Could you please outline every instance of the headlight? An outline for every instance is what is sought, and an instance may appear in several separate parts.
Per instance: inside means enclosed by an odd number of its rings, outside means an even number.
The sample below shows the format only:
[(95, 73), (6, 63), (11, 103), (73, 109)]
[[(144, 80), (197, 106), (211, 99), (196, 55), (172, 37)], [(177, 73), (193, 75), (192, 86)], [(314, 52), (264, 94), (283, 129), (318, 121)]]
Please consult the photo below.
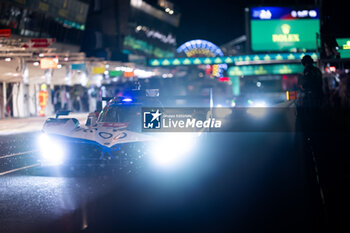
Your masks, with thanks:
[(267, 112), (267, 103), (264, 101), (251, 101), (251, 108), (250, 106), (247, 110), (247, 113), (252, 116), (257, 118), (261, 118), (265, 116)]
[(257, 118), (261, 118), (265, 116), (267, 113), (267, 109), (265, 108), (248, 108), (247, 110), (247, 114), (248, 114), (253, 117)]
[(152, 163), (161, 168), (173, 168), (177, 167), (182, 164), (190, 158), (193, 153), (197, 140), (198, 134), (188, 133), (172, 133), (170, 134), (162, 134), (159, 140), (155, 140), (150, 149)]
[(39, 141), (38, 141), (40, 152), (41, 159), (41, 163), (44, 165), (51, 166), (56, 166), (61, 165), (64, 161), (64, 150), (62, 145), (46, 134), (41, 134), (39, 137)]
[(253, 107), (256, 107), (263, 108), (267, 107), (267, 103), (264, 101), (255, 101), (257, 102), (253, 102)]

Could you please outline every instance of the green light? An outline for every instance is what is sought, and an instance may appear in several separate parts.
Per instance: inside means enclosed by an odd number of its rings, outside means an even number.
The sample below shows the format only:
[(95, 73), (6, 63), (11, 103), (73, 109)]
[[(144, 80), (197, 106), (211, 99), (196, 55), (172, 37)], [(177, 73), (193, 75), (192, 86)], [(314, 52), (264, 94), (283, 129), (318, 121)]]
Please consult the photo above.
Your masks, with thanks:
[(170, 63), (168, 59), (165, 59), (162, 63), (162, 65), (166, 65), (164, 66), (170, 65)]
[(276, 60), (282, 60), (284, 58), (279, 54), (276, 56)]
[(319, 33), (320, 23), (320, 19), (309, 19), (287, 20), (274, 19), (272, 20), (251, 20), (251, 46), (253, 51), (275, 51), (316, 50), (316, 33)]
[(154, 66), (159, 66), (160, 64), (160, 62), (156, 59), (155, 59), (151, 61), (151, 65)]
[(288, 55), (288, 57), (289, 60), (294, 60), (295, 58), (296, 57), (292, 54)]
[(243, 76), (241, 75), (247, 76), (262, 75), (269, 74), (273, 75), (290, 74), (295, 74), (302, 73), (303, 71), (303, 66), (300, 64), (275, 64), (271, 65), (251, 65), (237, 66), (233, 66), (228, 69), (228, 74), (230, 77), (239, 76)]
[(317, 53), (280, 53), (278, 54), (257, 54), (247, 55), (243, 57), (241, 56), (219, 57), (208, 57), (204, 58), (204, 57), (199, 58), (197, 57), (181, 58), (177, 58), (171, 59), (173, 58), (163, 59), (150, 59), (148, 63), (152, 66), (167, 66), (174, 65), (172, 66), (190, 65), (194, 65), (207, 64), (209, 65), (226, 63), (227, 64), (237, 63), (238, 65), (242, 65), (244, 64), (238, 64), (240, 61), (245, 63), (244, 65), (249, 65), (249, 62), (254, 61), (262, 61), (260, 60), (269, 61), (279, 61), (279, 63), (283, 63), (284, 60), (298, 60), (302, 58), (305, 54), (311, 55), (313, 59), (317, 59)]
[(174, 53), (170, 51), (164, 50), (163, 50), (152, 45), (147, 43), (146, 41), (136, 39), (130, 36), (126, 36), (124, 40), (124, 46), (131, 48), (131, 49), (141, 51), (149, 55), (151, 55), (155, 57), (164, 58), (169, 58), (174, 56)]
[(265, 55), (264, 58), (264, 60), (271, 60), (270, 56), (269, 55)]
[(206, 58), (204, 61), (205, 64), (212, 64), (212, 62), (210, 58)]
[(179, 59), (175, 59), (172, 64), (175, 65), (180, 65), (181, 63)]
[(197, 64), (201, 64), (201, 60), (198, 58), (196, 58), (193, 62), (193, 63), (199, 65)]
[(229, 57), (225, 59), (225, 63), (233, 63), (233, 60)]
[(183, 61), (184, 66), (185, 65), (187, 65), (191, 64), (191, 60), (187, 58)]
[(336, 40), (338, 44), (339, 47), (338, 52), (340, 53), (340, 57), (343, 58), (350, 58), (350, 38), (336, 38)]
[(219, 58), (217, 58), (213, 61), (217, 64), (223, 63), (223, 61)]
[(112, 77), (119, 77), (123, 75), (123, 72), (122, 71), (110, 70), (109, 72), (109, 76)]

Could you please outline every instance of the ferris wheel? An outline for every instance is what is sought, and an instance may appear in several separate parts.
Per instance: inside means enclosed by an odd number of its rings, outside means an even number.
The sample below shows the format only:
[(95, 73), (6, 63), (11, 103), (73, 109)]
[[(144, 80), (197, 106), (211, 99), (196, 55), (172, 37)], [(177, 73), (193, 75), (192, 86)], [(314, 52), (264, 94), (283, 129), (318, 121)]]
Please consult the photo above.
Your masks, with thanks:
[[(224, 55), (222, 51), (218, 46), (209, 41), (199, 39), (188, 41), (178, 47), (177, 52), (178, 53), (183, 53), (188, 57), (220, 57), (224, 56)], [(227, 70), (227, 64), (221, 64), (217, 65), (213, 65), (213, 75), (217, 77), (222, 77), (225, 70)]]

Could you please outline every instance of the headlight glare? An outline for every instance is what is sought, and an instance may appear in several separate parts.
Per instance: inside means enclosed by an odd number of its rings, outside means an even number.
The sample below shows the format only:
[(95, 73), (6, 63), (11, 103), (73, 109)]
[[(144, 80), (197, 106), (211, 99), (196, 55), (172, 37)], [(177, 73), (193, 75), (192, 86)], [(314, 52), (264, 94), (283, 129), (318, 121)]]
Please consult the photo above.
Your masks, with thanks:
[(193, 150), (196, 144), (196, 140), (197, 136), (191, 133), (174, 133), (170, 134), (162, 135), (160, 139), (155, 141), (152, 145), (151, 152), (151, 157), (152, 161), (157, 167), (164, 168), (173, 168), (177, 167), (182, 164), (190, 158), (193, 153)]
[(57, 166), (62, 164), (64, 161), (64, 150), (61, 144), (57, 141), (56, 141), (48, 135), (46, 134), (41, 134), (39, 138), (39, 146), (41, 158), (41, 161), (43, 165), (53, 166)]

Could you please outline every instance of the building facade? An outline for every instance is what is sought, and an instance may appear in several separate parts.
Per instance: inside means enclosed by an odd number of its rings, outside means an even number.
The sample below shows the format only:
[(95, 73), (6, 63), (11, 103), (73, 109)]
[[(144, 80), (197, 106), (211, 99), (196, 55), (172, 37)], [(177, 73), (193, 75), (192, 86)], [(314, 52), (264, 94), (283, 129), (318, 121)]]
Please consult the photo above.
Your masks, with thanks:
[(84, 54), (79, 53), (80, 49), (80, 43), (84, 35), (85, 23), (89, 7), (89, 1), (77, 0), (8, 0), (0, 2), (0, 94), (0, 117), (19, 117), (36, 116), (39, 112), (40, 105), (38, 95), (45, 83), (48, 96), (46, 112), (51, 115), (54, 111), (54, 95), (55, 85), (61, 85), (65, 84), (65, 80), (72, 81), (71, 64), (76, 61), (83, 61), (85, 58)]
[(170, 2), (163, 0), (157, 2), (153, 1), (131, 0), (93, 0), (89, 11), (84, 40), (82, 46), (83, 51), (86, 52), (87, 56), (103, 57), (107, 60), (114, 60), (128, 62), (133, 62), (139, 64), (146, 64), (146, 58), (163, 57), (175, 57), (176, 44), (176, 30), (179, 25), (180, 17), (179, 11), (175, 9), (174, 5)]

